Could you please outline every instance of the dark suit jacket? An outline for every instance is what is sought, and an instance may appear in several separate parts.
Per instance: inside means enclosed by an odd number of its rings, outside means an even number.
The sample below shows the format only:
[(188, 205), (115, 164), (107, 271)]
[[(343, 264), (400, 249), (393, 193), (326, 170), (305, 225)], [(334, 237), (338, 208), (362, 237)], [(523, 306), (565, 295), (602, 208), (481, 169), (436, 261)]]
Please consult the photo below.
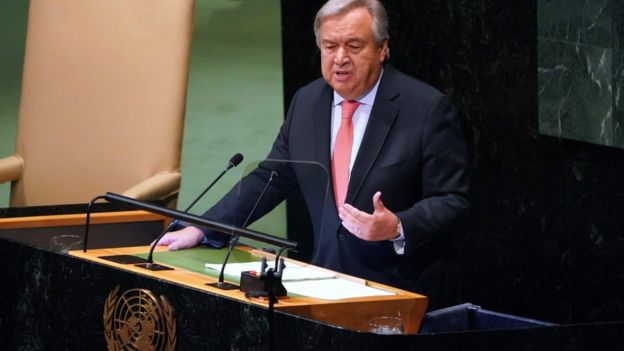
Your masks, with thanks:
[(312, 263), (338, 271), (424, 294), (430, 296), (430, 307), (439, 307), (457, 302), (457, 286), (452, 264), (447, 259), (450, 233), (468, 208), (468, 156), (455, 109), (448, 98), (433, 88), (386, 65), (360, 149), (351, 172), (346, 201), (359, 209), (369, 213), (373, 212), (372, 196), (377, 191), (381, 191), (383, 204), (400, 218), (406, 238), (405, 255), (397, 255), (390, 241), (370, 242), (359, 239), (342, 227), (333, 198), (331, 179), (330, 131), (333, 91), (324, 80), (319, 79), (301, 88), (291, 102), (287, 117), (279, 132), (268, 158), (287, 162), (265, 161), (204, 215), (209, 218), (226, 223), (241, 225), (267, 182), (271, 170), (278, 173), (251, 217), (252, 221), (267, 213), (287, 196), (289, 191), (300, 188), (311, 216), (314, 229), (315, 245)]

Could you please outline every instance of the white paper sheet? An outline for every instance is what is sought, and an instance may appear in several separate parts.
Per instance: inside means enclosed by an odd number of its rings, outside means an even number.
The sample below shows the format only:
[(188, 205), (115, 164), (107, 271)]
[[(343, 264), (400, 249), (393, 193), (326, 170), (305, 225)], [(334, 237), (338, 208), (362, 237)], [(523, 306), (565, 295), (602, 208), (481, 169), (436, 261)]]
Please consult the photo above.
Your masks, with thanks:
[[(332, 272), (316, 269), (313, 267), (302, 266), (291, 262), (287, 262), (284, 271), (282, 279), (284, 285), (288, 292), (297, 295), (329, 300), (374, 296), (386, 296), (395, 295), (395, 293), (375, 288), (356, 282), (341, 278), (336, 278), (336, 274)], [(246, 271), (255, 271), (259, 272), (261, 268), (261, 262), (245, 262), (241, 263), (234, 263), (226, 265), (225, 274), (232, 276), (240, 276), (241, 272)], [(214, 264), (206, 263), (204, 267), (220, 272), (222, 264)]]
[(341, 278), (335, 278), (333, 279), (307, 280), (301, 281), (284, 282), (285, 287), (289, 293), (322, 299), (332, 300), (349, 298), (375, 296), (386, 296), (395, 295), (395, 293), (375, 288)]
[[(335, 274), (331, 272), (316, 269), (303, 266), (290, 262), (286, 262), (286, 267), (284, 270), (282, 277), (282, 281), (296, 281), (300, 280), (323, 279), (334, 278)], [(261, 268), (261, 262), (245, 262), (241, 263), (237, 263), (227, 264), (224, 273), (231, 276), (240, 276), (241, 272), (246, 271), (255, 271), (259, 272)], [(215, 270), (219, 272), (222, 266), (221, 264), (212, 264), (206, 263), (205, 267)]]

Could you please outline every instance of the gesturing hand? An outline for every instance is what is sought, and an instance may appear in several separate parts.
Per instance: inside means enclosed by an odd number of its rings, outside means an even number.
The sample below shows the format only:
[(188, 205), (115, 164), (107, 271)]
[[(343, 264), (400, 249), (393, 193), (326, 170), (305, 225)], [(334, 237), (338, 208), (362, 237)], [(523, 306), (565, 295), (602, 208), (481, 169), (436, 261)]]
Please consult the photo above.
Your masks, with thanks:
[(377, 191), (372, 198), (374, 208), (374, 212), (371, 214), (361, 211), (349, 204), (345, 204), (339, 208), (339, 216), (342, 221), (342, 225), (353, 234), (363, 240), (374, 241), (391, 240), (397, 238), (397, 225), (400, 223), (398, 217), (384, 206), (381, 200), (381, 192)]

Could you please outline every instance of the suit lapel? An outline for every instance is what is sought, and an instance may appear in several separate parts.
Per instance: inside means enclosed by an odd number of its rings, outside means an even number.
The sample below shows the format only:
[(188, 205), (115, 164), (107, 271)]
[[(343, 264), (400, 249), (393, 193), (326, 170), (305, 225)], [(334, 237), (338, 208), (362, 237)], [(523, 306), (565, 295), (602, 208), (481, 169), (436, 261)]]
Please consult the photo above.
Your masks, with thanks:
[(392, 101), (400, 94), (394, 81), (394, 73), (391, 67), (387, 66), (384, 71), (377, 93), (369, 119), (357, 157), (351, 172), (346, 199), (346, 203), (352, 203), (357, 196), (365, 180), (378, 156), (399, 111), (399, 106)]
[(322, 90), (319, 102), (315, 105), (311, 115), (314, 122), (312, 128), (315, 137), (314, 150), (314, 159), (321, 163), (327, 171), (329, 176), (328, 182), (330, 194), (327, 195), (333, 200), (333, 189), (331, 169), (331, 153), (330, 149), (331, 139), (331, 112), (333, 97), (333, 91), (328, 85)]

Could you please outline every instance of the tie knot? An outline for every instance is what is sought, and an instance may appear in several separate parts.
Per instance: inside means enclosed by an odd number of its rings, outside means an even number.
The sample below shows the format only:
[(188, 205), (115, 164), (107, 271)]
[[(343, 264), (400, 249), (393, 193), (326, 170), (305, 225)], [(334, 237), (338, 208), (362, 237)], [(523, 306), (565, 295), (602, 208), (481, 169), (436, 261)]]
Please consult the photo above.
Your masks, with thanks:
[(360, 104), (360, 102), (353, 100), (343, 100), (342, 105), (342, 111), (341, 118), (344, 119), (351, 119), (354, 112), (357, 109)]

